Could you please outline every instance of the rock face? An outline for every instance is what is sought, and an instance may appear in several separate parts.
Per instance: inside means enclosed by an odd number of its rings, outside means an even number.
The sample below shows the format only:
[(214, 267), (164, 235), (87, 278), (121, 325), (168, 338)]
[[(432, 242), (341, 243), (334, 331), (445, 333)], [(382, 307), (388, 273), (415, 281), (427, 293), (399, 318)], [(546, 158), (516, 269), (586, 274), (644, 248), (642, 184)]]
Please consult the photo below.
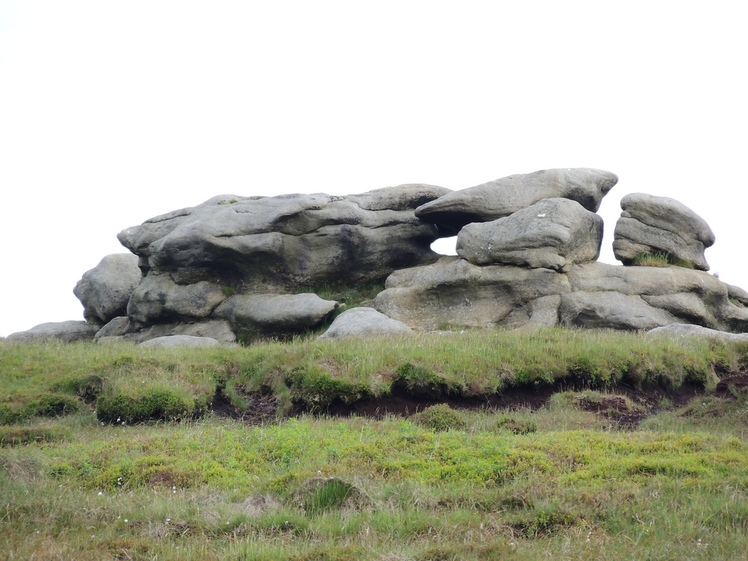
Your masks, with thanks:
[(658, 197), (641, 193), (626, 195), (621, 201), (621, 207), (623, 211), (615, 229), (613, 246), (615, 257), (625, 265), (631, 265), (639, 254), (663, 254), (673, 262), (681, 261), (692, 264), (694, 268), (707, 271), (709, 266), (704, 256), (705, 249), (713, 245), (715, 241), (714, 234), (708, 224), (693, 211), (678, 201), (665, 197)]
[(84, 273), (81, 279), (76, 285), (73, 291), (84, 307), (84, 318), (89, 322), (104, 324), (116, 317), (125, 313), (129, 299), (141, 280), (142, 276), (138, 266), (138, 257), (129, 253), (127, 254), (116, 254), (105, 256), (96, 267)]
[(464, 226), (472, 222), (485, 222), (508, 216), (543, 199), (556, 198), (567, 198), (575, 201), (591, 212), (597, 212), (603, 198), (618, 181), (617, 176), (607, 171), (585, 168), (544, 170), (522, 175), (513, 175), (470, 188), (448, 193), (431, 202), (426, 203), (416, 208), (415, 214), (419, 219), (439, 225), (441, 238), (454, 235)]
[(249, 197), (219, 196), (193, 208), (184, 209), (151, 219), (141, 225), (123, 231), (118, 236), (122, 244), (140, 257), (141, 268), (150, 274), (169, 274), (173, 282), (183, 285), (204, 281), (231, 286), (243, 292), (263, 292), (297, 289), (325, 284), (364, 284), (383, 279), (395, 269), (436, 261), (437, 256), (429, 247), (438, 236), (436, 226), (421, 221), (414, 216), (414, 208), (449, 191), (443, 188), (421, 185), (404, 185), (347, 197), (324, 195), (287, 195), (275, 197)]
[(365, 337), (395, 335), (400, 335), (413, 332), (410, 328), (401, 322), (390, 318), (374, 309), (367, 307), (358, 307), (345, 311), (333, 321), (330, 327), (319, 339), (328, 339), (352, 337)]
[(474, 266), (461, 258), (442, 258), (437, 264), (397, 272), (389, 277), (384, 291), (377, 296), (374, 306), (387, 315), (412, 327), (426, 330), (454, 326), (482, 327), (495, 326), (510, 327), (569, 325), (578, 327), (646, 330), (672, 323), (689, 323), (725, 331), (748, 331), (748, 309), (734, 304), (729, 299), (728, 286), (707, 273), (683, 268), (624, 267), (595, 263), (573, 265), (568, 273), (508, 266)]
[(430, 330), (452, 327), (519, 327), (527, 325), (550, 326), (558, 324), (558, 309), (561, 295), (572, 290), (568, 278), (549, 269), (532, 269), (524, 267), (495, 265), (476, 266), (458, 257), (444, 257), (434, 264), (396, 272), (388, 278), (384, 290), (375, 298), (374, 307), (390, 317), (401, 321), (412, 328)]
[(479, 265), (505, 264), (559, 270), (566, 270), (575, 262), (595, 261), (598, 257), (603, 235), (603, 220), (598, 215), (585, 209), (578, 203), (569, 199), (555, 198), (542, 200), (507, 217), (489, 222), (469, 224), (462, 228), (457, 238), (457, 254), (471, 263)]
[(337, 302), (323, 299), (311, 292), (293, 295), (261, 294), (232, 296), (219, 306), (214, 316), (229, 321), (236, 332), (240, 332), (246, 337), (253, 339), (257, 337), (281, 337), (313, 329), (319, 326), (338, 306)]

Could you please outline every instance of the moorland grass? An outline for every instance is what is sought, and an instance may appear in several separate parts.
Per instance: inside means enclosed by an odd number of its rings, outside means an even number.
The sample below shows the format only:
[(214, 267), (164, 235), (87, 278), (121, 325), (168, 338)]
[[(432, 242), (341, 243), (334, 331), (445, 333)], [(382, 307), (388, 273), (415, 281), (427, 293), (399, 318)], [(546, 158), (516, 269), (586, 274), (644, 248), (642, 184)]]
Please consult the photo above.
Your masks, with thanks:
[(10, 424), (34, 417), (50, 417), (95, 409), (100, 421), (107, 423), (198, 418), (206, 414), (218, 390), (223, 391), (239, 409), (247, 405), (240, 394), (257, 393), (276, 398), (281, 417), (293, 407), (324, 413), (333, 403), (348, 403), (387, 396), (400, 391), (418, 398), (484, 398), (512, 388), (540, 388), (564, 384), (603, 390), (623, 383), (633, 387), (649, 384), (670, 390), (689, 383), (708, 388), (715, 385), (720, 373), (739, 369), (748, 355), (748, 346), (695, 339), (676, 339), (621, 332), (550, 329), (535, 331), (502, 331), (486, 330), (416, 334), (411, 337), (332, 341), (298, 338), (289, 343), (269, 342), (246, 347), (199, 349), (145, 349), (124, 345), (58, 344), (30, 345), (0, 344), (0, 424)]
[[(533, 332), (480, 332), (424, 334), (405, 339), (328, 342), (300, 338), (288, 344), (268, 343), (245, 348), (160, 350), (98, 345), (0, 345), (0, 402), (4, 416), (0, 432), (0, 559), (316, 560), (573, 559), (745, 559), (748, 548), (748, 398), (736, 390), (727, 395), (710, 393), (720, 375), (746, 366), (746, 346), (695, 340), (677, 340), (619, 333), (548, 330)], [(445, 398), (484, 396), (514, 388), (552, 387), (564, 388), (539, 409), (441, 411), (436, 425), (416, 418), (337, 418), (324, 415), (327, 403), (412, 392)], [(705, 390), (684, 407), (671, 407), (643, 421), (636, 431), (622, 431), (613, 420), (583, 409), (579, 403), (615, 397), (617, 384), (675, 389), (689, 382)], [(233, 392), (235, 404), (248, 406), (247, 394), (255, 392), (281, 400), (278, 418), (257, 427), (211, 413), (210, 401), (217, 391)], [(102, 417), (101, 405), (112, 396), (123, 396), (122, 415), (156, 403), (147, 423)], [(29, 406), (47, 395), (62, 396), (77, 403), (77, 409), (43, 410)], [(318, 414), (284, 417), (294, 403)], [(169, 414), (157, 407), (181, 399)]]

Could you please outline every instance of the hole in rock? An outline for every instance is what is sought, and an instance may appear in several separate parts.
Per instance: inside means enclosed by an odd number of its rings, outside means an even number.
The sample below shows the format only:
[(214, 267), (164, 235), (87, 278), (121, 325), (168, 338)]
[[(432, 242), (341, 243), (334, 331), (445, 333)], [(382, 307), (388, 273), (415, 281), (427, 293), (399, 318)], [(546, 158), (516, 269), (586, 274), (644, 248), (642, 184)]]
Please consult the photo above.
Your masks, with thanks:
[(433, 251), (441, 255), (456, 255), (456, 246), (457, 236), (446, 238), (442, 238), (435, 241), (430, 246)]

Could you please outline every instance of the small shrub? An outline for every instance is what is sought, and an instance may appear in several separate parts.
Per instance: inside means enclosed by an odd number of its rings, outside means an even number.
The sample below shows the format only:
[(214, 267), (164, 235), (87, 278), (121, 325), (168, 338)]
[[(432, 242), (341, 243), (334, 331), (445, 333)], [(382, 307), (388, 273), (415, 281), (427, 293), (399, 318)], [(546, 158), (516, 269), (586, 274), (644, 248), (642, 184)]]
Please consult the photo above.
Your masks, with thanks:
[(80, 408), (80, 400), (63, 394), (45, 394), (29, 402), (26, 406), (27, 416), (33, 416), (54, 417), (77, 412)]
[(495, 429), (508, 431), (514, 434), (519, 434), (523, 435), (533, 433), (537, 431), (537, 425), (534, 421), (513, 419), (505, 415), (497, 420)]
[(413, 420), (419, 424), (435, 431), (446, 431), (452, 429), (462, 429), (467, 425), (462, 415), (460, 412), (453, 409), (446, 404), (439, 404), (429, 407), (413, 416)]
[(147, 388), (142, 394), (135, 396), (126, 395), (121, 393), (111, 393), (100, 396), (97, 403), (97, 417), (101, 422), (110, 423), (135, 423), (152, 420), (178, 420), (200, 416), (204, 411), (204, 406), (198, 406), (196, 400), (165, 389), (157, 388)]
[(371, 501), (366, 493), (357, 487), (338, 478), (315, 478), (305, 483), (295, 494), (297, 499), (304, 510), (309, 514), (315, 514), (335, 509), (339, 509), (347, 506), (356, 507), (367, 506)]
[(337, 400), (348, 404), (371, 396), (372, 392), (367, 386), (342, 379), (335, 378), (315, 365), (306, 368), (298, 367), (287, 373), (284, 378), (284, 383), (291, 391), (293, 401), (304, 404), (309, 410), (314, 411), (324, 410)]

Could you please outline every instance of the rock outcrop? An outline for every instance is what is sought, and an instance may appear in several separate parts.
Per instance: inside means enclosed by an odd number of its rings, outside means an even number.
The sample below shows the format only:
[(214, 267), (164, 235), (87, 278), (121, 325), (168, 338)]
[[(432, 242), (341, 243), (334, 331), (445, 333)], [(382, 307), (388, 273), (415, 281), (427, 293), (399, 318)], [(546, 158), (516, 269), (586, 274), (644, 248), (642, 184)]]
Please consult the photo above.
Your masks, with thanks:
[(591, 212), (597, 212), (603, 198), (618, 181), (617, 176), (607, 171), (585, 168), (543, 170), (523, 175), (513, 175), (463, 190), (451, 192), (416, 208), (415, 215), (424, 221), (439, 225), (441, 237), (456, 235), (462, 227), (472, 222), (485, 222), (508, 216), (543, 199), (556, 198), (567, 198), (575, 201)]
[[(748, 292), (709, 275), (704, 250), (715, 242), (708, 224), (681, 203), (667, 198), (635, 193), (622, 199), (622, 214), (615, 231), (615, 255), (626, 267), (597, 263), (604, 227), (596, 211), (618, 178), (610, 172), (585, 168), (548, 170), (508, 177), (457, 192), (418, 183), (341, 197), (322, 194), (269, 197), (217, 196), (198, 206), (168, 213), (121, 232), (118, 237), (134, 256), (109, 256), (83, 277), (74, 290), (83, 303), (86, 321), (67, 326), (41, 327), (8, 338), (14, 340), (94, 338), (101, 343), (124, 341), (135, 343), (166, 337), (165, 344), (250, 342), (258, 338), (282, 338), (320, 328), (343, 302), (323, 299), (313, 292), (321, 286), (362, 289), (386, 278), (385, 289), (374, 298), (372, 307), (352, 308), (339, 315), (321, 338), (368, 336), (457, 327), (546, 327), (559, 326), (644, 330), (682, 323), (723, 332), (748, 332)], [(434, 240), (456, 233), (458, 256), (441, 258), (429, 248)], [(633, 266), (641, 253), (660, 254), (660, 267)]]
[(84, 273), (81, 279), (73, 289), (74, 294), (82, 302), (84, 309), (83, 314), (86, 320), (95, 323), (105, 324), (115, 317), (125, 314), (128, 302), (133, 292), (141, 281), (142, 276), (138, 266), (138, 257), (130, 253), (106, 255), (96, 267)]
[(503, 264), (524, 266), (532, 268), (548, 268), (556, 270), (566, 270), (575, 262), (595, 261), (598, 257), (603, 236), (603, 221), (600, 216), (583, 208), (579, 203), (568, 199), (554, 198), (540, 201), (507, 217), (488, 222), (467, 224), (459, 233), (457, 239), (457, 254), (471, 263), (479, 265)]
[(615, 257), (625, 265), (632, 265), (639, 255), (656, 254), (662, 255), (672, 263), (690, 265), (699, 270), (708, 271), (709, 267), (704, 255), (704, 250), (715, 243), (715, 237), (709, 225), (696, 213), (681, 203), (671, 198), (654, 196), (641, 193), (626, 195), (621, 201), (622, 214), (615, 227), (613, 247)]

